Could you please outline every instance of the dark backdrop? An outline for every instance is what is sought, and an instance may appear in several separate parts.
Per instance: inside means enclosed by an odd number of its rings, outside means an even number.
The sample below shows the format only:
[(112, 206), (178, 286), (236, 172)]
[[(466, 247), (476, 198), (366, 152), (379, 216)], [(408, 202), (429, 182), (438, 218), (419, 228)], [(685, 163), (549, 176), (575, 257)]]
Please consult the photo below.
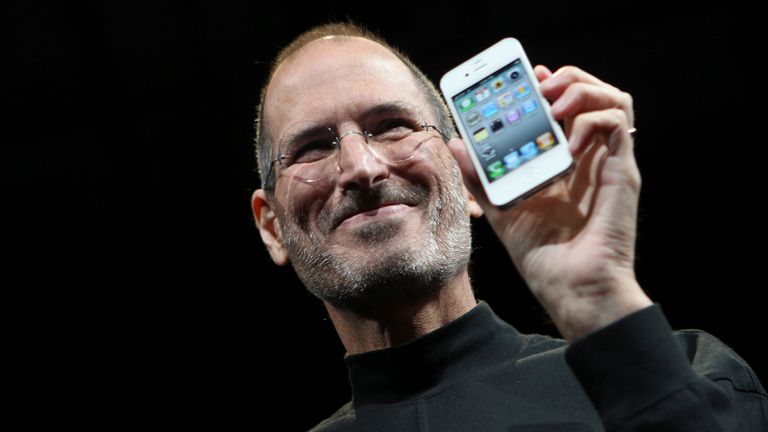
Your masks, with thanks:
[[(451, 67), (504, 36), (513, 34), (523, 42), (532, 61), (554, 68), (573, 63), (634, 95), (639, 133), (636, 152), (644, 182), (640, 210), (637, 273), (642, 286), (661, 304), (675, 328), (704, 328), (735, 348), (765, 380), (767, 355), (761, 348), (766, 322), (762, 294), (764, 283), (764, 163), (763, 112), (755, 13), (730, 4), (673, 10), (663, 5), (619, 6), (600, 4), (509, 3), (480, 0), (454, 6), (418, 1), (378, 4), (336, 1), (306, 5), (258, 2), (50, 2), (18, 0), (3, 6), (4, 80), (2, 282), (7, 296), (1, 313), (10, 318), (4, 352), (11, 365), (7, 370), (12, 409), (30, 429), (41, 422), (104, 430), (175, 428), (305, 430), (349, 399), (343, 349), (320, 303), (305, 292), (290, 269), (276, 268), (265, 253), (250, 215), (249, 197), (257, 182), (252, 154), (253, 122), (259, 89), (274, 53), (300, 31), (331, 19), (354, 18), (399, 45), (435, 80)], [(555, 334), (484, 222), (476, 222), (472, 272), (478, 295), (521, 331)]]

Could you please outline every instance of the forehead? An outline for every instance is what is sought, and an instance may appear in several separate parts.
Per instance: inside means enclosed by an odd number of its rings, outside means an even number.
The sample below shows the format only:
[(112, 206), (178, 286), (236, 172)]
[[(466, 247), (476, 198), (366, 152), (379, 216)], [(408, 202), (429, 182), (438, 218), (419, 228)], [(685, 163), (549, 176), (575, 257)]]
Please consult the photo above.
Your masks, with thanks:
[(270, 83), (265, 100), (265, 113), (270, 135), (276, 137), (296, 123), (311, 123), (336, 124), (341, 122), (358, 120), (358, 116), (375, 106), (395, 103), (420, 107), (425, 106), (424, 95), (412, 73), (402, 61), (386, 48), (370, 40), (354, 37), (335, 37), (313, 41), (295, 53), (279, 66)]

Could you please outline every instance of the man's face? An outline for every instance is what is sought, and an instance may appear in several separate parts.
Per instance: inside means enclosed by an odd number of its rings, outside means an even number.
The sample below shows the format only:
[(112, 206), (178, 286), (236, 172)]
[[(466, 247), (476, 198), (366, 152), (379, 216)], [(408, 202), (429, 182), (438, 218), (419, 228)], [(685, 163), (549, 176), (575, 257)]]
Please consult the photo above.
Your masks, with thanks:
[[(432, 290), (454, 277), (467, 266), (470, 250), (469, 219), (459, 171), (443, 139), (433, 131), (433, 136), (421, 146), (414, 157), (406, 162), (392, 163), (375, 157), (360, 134), (350, 134), (343, 139), (329, 175), (316, 182), (306, 182), (286, 174), (276, 165), (276, 185), (272, 202), (281, 239), (299, 276), (312, 293), (338, 307), (361, 308), (398, 298), (430, 295)], [(342, 135), (349, 131), (362, 131), (372, 124), (390, 120), (435, 123), (434, 112), (407, 66), (382, 46), (361, 38), (336, 38), (314, 41), (293, 55), (279, 67), (270, 85), (265, 101), (266, 126), (276, 154), (284, 149), (288, 137), (300, 136), (302, 131), (329, 127)]]

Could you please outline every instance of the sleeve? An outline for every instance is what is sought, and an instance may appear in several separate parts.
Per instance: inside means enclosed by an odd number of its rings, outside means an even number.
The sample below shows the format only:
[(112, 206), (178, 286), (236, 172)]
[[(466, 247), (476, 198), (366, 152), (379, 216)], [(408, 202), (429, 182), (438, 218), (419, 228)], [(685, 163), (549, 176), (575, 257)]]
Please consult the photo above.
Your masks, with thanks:
[(655, 304), (573, 342), (566, 351), (566, 361), (600, 415), (607, 431), (635, 432), (640, 431), (715, 431), (768, 432), (768, 396), (752, 370), (742, 359), (716, 338), (701, 331), (673, 332), (659, 306)]

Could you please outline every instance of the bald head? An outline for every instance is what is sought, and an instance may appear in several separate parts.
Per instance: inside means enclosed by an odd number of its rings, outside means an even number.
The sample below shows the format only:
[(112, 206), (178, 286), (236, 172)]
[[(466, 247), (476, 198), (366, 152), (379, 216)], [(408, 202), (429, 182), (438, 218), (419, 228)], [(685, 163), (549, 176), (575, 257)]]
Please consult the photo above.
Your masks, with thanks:
[(358, 37), (330, 37), (313, 41), (291, 55), (277, 68), (267, 89), (263, 114), (267, 132), (273, 142), (279, 142), (284, 133), (292, 129), (298, 124), (310, 123), (317, 124), (331, 124), (336, 119), (353, 119), (367, 107), (382, 104), (394, 98), (403, 103), (419, 107), (429, 107), (429, 103), (417, 80), (406, 65), (389, 50), (376, 42)]

